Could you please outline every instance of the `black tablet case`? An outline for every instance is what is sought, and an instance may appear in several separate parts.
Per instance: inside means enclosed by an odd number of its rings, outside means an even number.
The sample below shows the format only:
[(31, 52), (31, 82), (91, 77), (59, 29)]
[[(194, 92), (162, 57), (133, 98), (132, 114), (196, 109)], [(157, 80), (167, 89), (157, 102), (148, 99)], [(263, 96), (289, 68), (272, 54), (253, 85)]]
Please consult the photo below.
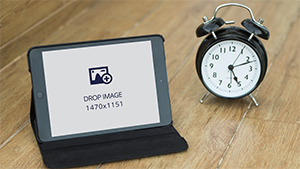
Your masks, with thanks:
[(50, 168), (63, 168), (80, 166), (122, 160), (145, 157), (171, 153), (182, 151), (188, 148), (187, 142), (179, 134), (172, 125), (170, 126), (145, 129), (114, 133), (79, 138), (48, 142), (44, 142), (40, 141), (38, 136), (35, 111), (34, 100), (32, 96), (30, 114), (31, 125), (35, 135), (45, 165)]

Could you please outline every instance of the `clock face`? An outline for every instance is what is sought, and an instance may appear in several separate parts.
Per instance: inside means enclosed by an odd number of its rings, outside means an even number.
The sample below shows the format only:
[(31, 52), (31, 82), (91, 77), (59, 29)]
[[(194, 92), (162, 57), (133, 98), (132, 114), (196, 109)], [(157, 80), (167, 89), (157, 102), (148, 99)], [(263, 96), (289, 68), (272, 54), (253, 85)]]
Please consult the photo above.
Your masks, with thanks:
[(254, 90), (257, 86), (261, 73), (261, 67), (260, 60), (257, 54), (250, 46), (243, 42), (235, 40), (225, 40), (221, 41), (210, 47), (204, 55), (201, 65), (201, 71), (202, 81), (207, 88), (213, 93), (218, 96), (229, 98), (237, 98), (242, 97), (248, 94)]

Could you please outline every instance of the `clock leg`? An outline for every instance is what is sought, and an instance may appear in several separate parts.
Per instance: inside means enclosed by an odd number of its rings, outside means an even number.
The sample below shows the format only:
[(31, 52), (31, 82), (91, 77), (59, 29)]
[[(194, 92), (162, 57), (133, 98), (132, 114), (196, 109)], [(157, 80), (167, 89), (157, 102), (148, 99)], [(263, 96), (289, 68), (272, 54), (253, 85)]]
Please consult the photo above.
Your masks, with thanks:
[(260, 105), (258, 103), (252, 94), (251, 92), (248, 96), (249, 96), (251, 100), (255, 103), (255, 107), (256, 106)]
[(211, 92), (207, 92), (204, 97), (200, 100), (200, 103), (204, 104), (203, 103), (206, 98), (207, 98), (210, 93)]

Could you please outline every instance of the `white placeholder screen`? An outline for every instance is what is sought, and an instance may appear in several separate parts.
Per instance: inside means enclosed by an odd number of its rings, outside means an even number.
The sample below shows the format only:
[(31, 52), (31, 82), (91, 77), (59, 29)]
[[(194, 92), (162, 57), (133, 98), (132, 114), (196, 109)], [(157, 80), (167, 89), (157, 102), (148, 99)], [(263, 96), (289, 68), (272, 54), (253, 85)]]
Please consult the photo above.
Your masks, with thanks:
[(128, 43), (98, 46), (59, 50), (42, 52), (44, 68), (45, 78), (51, 133), (52, 137), (113, 129), (156, 123), (160, 122), (157, 97), (151, 41), (141, 41)]

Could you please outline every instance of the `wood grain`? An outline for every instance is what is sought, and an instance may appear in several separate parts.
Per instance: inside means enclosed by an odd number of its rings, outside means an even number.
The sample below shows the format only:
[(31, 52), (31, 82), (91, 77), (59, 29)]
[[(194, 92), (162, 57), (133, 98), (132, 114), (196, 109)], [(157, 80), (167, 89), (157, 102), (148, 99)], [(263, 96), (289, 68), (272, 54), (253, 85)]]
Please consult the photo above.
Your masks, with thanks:
[[(0, 49), (1, 56), (0, 69), (4, 68), (8, 64), (16, 58), (21, 55), (31, 47), (38, 44), (41, 44), (42, 41), (46, 39), (55, 31), (66, 22), (74, 17), (83, 10), (93, 3), (96, 3), (93, 1), (70, 1), (56, 10), (51, 9), (52, 13), (47, 15), (47, 17), (42, 20), (39, 20), (39, 22), (29, 28), (25, 31), (18, 35), (16, 39), (12, 39), (13, 41), (4, 45)], [(2, 36), (10, 35), (11, 30), (10, 29), (1, 35)], [(29, 19), (31, 15), (31, 11), (27, 11), (26, 16)], [(26, 18), (20, 21), (21, 23), (26, 22)], [(45, 6), (41, 9), (49, 7)], [(36, 2), (41, 2), (39, 1), (33, 1)], [(51, 2), (56, 2), (54, 1), (48, 1)], [(38, 14), (33, 14), (36, 15)]]
[(242, 125), (240, 130), (233, 145), (230, 149), (223, 163), (221, 168), (241, 168), (239, 169), (248, 168), (267, 168), (280, 169), (285, 168), (296, 169), (300, 167), (300, 143), (300, 124), (285, 123), (272, 121), (268, 121), (252, 118), (246, 118)]
[(0, 145), (11, 135), (22, 125), (29, 119), (29, 114), (31, 95), (31, 84), (30, 75), (28, 71), (27, 59), (24, 55), (19, 61), (12, 64), (10, 69), (7, 69), (3, 72), (1, 72), (0, 83), (1, 83), (0, 90), (1, 111), (0, 116), (0, 135), (1, 133), (0, 141)]
[(296, 123), (300, 124), (300, 104), (299, 106), (300, 98), (300, 94), (299, 90), (300, 86), (300, 74), (299, 76), (300, 68), (300, 60), (299, 56), (300, 48), (300, 33), (299, 35), (300, 18), (299, 14), (294, 16), (294, 21), (291, 25), (290, 31), (286, 38), (281, 50), (278, 52), (270, 62), (269, 71), (265, 80), (257, 97), (259, 97), (261, 102), (260, 109), (255, 109), (249, 112), (249, 117), (250, 117), (268, 120)]
[(49, 15), (54, 11), (64, 5), (64, 1), (36, 1), (32, 0), (24, 1), (9, 1), (5, 0), (1, 2), (1, 13), (0, 17), (1, 21), (1, 31), (6, 33), (1, 37), (1, 41), (0, 45), (1, 47), (7, 43), (13, 40), (25, 31), (41, 20)]
[[(71, 22), (68, 23), (61, 26), (60, 30), (56, 32), (49, 37), (42, 43), (62, 43), (84, 41), (104, 39), (113, 38), (118, 38), (120, 37), (133, 27), (137, 23), (144, 19), (143, 18), (157, 6), (161, 3), (158, 1), (135, 2), (133, 6), (133, 1), (110, 1), (101, 1), (93, 6), (93, 7), (81, 15)], [(118, 11), (118, 13), (114, 12)]]
[[(0, 150), (1, 163), (0, 164), (1, 168), (47, 168), (44, 164), (37, 144), (30, 124), (29, 124), (8, 144), (11, 146), (6, 146)], [(92, 165), (90, 166), (89, 166), (84, 167), (88, 169), (91, 168), (95, 168), (99, 165)]]
[[(264, 25), (271, 31), (271, 38), (267, 41), (262, 40), (267, 50), (270, 67), (264, 81), (255, 92), (256, 98), (260, 103), (259, 107), (253, 107), (248, 97), (235, 100), (226, 100), (210, 95), (203, 105), (198, 101), (206, 92), (195, 71), (195, 58), (197, 49), (203, 38), (196, 38), (195, 29), (202, 21), (201, 17), (205, 15), (210, 18), (215, 8), (226, 1), (90, 1), (56, 1), (62, 5), (69, 4), (56, 13), (47, 18), (43, 23), (24, 34), (14, 44), (20, 47), (13, 48), (8, 45), (1, 51), (1, 61), (6, 68), (1, 70), (0, 83), (0, 99), (1, 103), (0, 124), (0, 145), (29, 119), (30, 91), (31, 87), (30, 76), (27, 70), (27, 62), (25, 54), (29, 46), (41, 44), (48, 44), (111, 38), (159, 33), (165, 37), (165, 48), (173, 121), (174, 126), (187, 141), (189, 145), (189, 150), (183, 152), (138, 159), (127, 160), (99, 165), (84, 166), (80, 168), (215, 168), (220, 164), (220, 168), (299, 168), (300, 149), (299, 138), (299, 90), (299, 23), (300, 3), (295, 1), (240, 1), (252, 9), (256, 19), (261, 17), (265, 20)], [(28, 124), (0, 150), (0, 168), (45, 168), (30, 125)], [(227, 9), (221, 9), (217, 14), (226, 20), (236, 20), (235, 26), (240, 26), (240, 22), (245, 18), (249, 17), (249, 13), (241, 8), (231, 7)], [(11, 15), (12, 9), (7, 8), (2, 14), (6, 16)], [(10, 6), (16, 6), (24, 2), (12, 1)], [(248, 113), (242, 122), (241, 119), (245, 113)], [(1, 26), (1, 37), (3, 32)]]
[(299, 91), (300, 85), (300, 79), (293, 77), (287, 77), (287, 76), (271, 72), (270, 72), (266, 78), (264, 84), (263, 84), (259, 93), (257, 96), (260, 102), (260, 109), (254, 109), (250, 111), (248, 116), (254, 118), (276, 121), (295, 123), (300, 124), (300, 104), (299, 106), (300, 99), (300, 95)]

